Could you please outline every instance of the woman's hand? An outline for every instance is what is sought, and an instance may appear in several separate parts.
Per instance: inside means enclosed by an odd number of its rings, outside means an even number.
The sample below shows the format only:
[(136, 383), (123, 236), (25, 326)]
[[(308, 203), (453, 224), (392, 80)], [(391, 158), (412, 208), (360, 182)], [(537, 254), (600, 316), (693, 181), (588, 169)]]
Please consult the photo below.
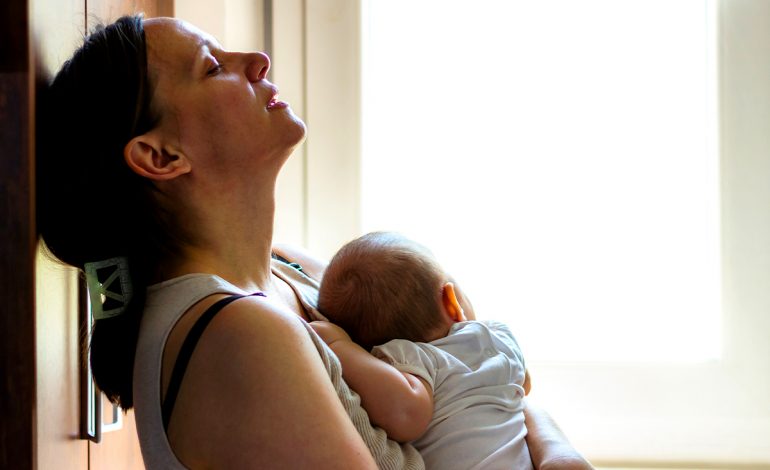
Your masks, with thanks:
[(532, 404), (529, 399), (525, 397), (525, 420), (528, 432), (526, 439), (535, 470), (593, 470), (593, 466), (578, 452), (572, 446), (554, 420), (542, 409)]
[(314, 321), (309, 323), (309, 324), (324, 341), (324, 342), (331, 347), (334, 342), (341, 341), (347, 341), (352, 342), (352, 340), (348, 334), (340, 327), (328, 321)]

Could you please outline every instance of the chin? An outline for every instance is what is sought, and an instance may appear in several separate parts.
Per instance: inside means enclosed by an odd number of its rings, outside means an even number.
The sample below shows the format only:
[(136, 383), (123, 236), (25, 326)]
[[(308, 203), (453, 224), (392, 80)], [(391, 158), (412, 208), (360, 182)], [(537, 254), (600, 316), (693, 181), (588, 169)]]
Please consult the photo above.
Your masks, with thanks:
[(292, 113), (294, 124), (293, 132), (291, 134), (292, 148), (300, 144), (305, 140), (307, 129), (305, 123), (298, 117)]
[(280, 165), (282, 166), (294, 151), (305, 139), (306, 131), (306, 127), (303, 121), (295, 117), (293, 124), (290, 129), (286, 130), (283, 135), (283, 143), (279, 148), (277, 155), (281, 161)]

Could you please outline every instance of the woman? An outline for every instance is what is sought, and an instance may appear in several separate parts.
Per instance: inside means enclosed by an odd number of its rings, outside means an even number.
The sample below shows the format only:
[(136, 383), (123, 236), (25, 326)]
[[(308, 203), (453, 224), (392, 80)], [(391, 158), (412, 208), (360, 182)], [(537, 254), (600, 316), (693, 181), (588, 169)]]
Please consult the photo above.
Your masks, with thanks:
[[(277, 89), (265, 79), (270, 63), (265, 54), (224, 52), (213, 37), (179, 20), (125, 17), (91, 35), (39, 98), (38, 189), (38, 226), (48, 248), (60, 260), (86, 271), (91, 292), (103, 292), (107, 299), (93, 298), (98, 317), (91, 342), (91, 364), (96, 381), (109, 398), (127, 409), (135, 405), (143, 457), (148, 468), (423, 468), (422, 460), (412, 447), (388, 440), (382, 430), (372, 428), (356, 397), (342, 381), (338, 361), (305, 322), (321, 318), (313, 306), (324, 264), (294, 249), (272, 247), (275, 183), (280, 168), (305, 135), (305, 127), (286, 104), (276, 99)], [(578, 466), (584, 464), (545, 414), (529, 413), (530, 447), (536, 467), (552, 461)], [(122, 286), (117, 294), (108, 291), (118, 285), (100, 272), (112, 271)], [(273, 253), (302, 265), (301, 270), (273, 258)]]

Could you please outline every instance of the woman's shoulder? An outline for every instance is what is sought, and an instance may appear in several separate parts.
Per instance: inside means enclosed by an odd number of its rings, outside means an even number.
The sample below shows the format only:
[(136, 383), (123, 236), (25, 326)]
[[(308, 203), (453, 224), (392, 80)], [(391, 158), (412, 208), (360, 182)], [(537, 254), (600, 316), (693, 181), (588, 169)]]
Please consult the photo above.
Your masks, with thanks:
[[(234, 295), (218, 293), (204, 299), (189, 309), (175, 326), (168, 338), (164, 354), (164, 378), (168, 377), (167, 373), (176, 359), (183, 342), (187, 339), (194, 327), (219, 301), (232, 300), (211, 316), (195, 347), (195, 354), (206, 359), (195, 364), (197, 368), (205, 369), (211, 366), (213, 374), (227, 374), (234, 368), (260, 362), (268, 362), (282, 357), (284, 348), (311, 341), (310, 336), (301, 318), (283, 306), (277, 304), (262, 296)], [(318, 354), (314, 349), (306, 352)], [(164, 380), (164, 390), (168, 381)]]
[[(134, 388), (137, 401), (137, 421), (146, 457), (151, 461), (168, 461), (174, 453), (186, 464), (207, 458), (205, 449), (187, 445), (205, 437), (207, 426), (216, 426), (220, 419), (205, 411), (202, 415), (195, 410), (219, 409), (234, 420), (253, 406), (253, 396), (268, 394), (258, 388), (261, 382), (275, 374), (275, 366), (293, 351), (292, 361), (311, 364), (317, 355), (315, 348), (305, 346), (311, 341), (299, 317), (261, 297), (243, 297), (229, 303), (211, 318), (193, 348), (182, 378), (168, 429), (168, 446), (164, 440), (158, 397), (165, 397), (179, 353), (193, 326), (217, 301), (245, 293), (212, 276), (194, 275), (155, 286), (148, 297), (150, 304), (146, 310), (137, 351)], [(211, 437), (226, 448), (219, 438)], [(234, 393), (236, 389), (247, 393)], [(228, 413), (225, 405), (232, 407)], [(205, 430), (199, 434), (194, 429)], [(272, 398), (280, 401), (280, 396)]]
[[(246, 297), (233, 302), (222, 309), (210, 323), (201, 337), (189, 364), (168, 431), (171, 445), (184, 462), (217, 461), (233, 457), (220, 454), (233, 449), (258, 449), (254, 442), (272, 442), (281, 434), (275, 429), (281, 422), (293, 426), (300, 418), (295, 407), (308, 401), (307, 392), (327, 389), (327, 394), (333, 393), (329, 379), (320, 362), (318, 352), (300, 318), (268, 300), (258, 297)], [(238, 457), (256, 462), (262, 457), (256, 454)], [(271, 429), (275, 436), (269, 434)]]
[(225, 306), (207, 328), (206, 341), (216, 348), (220, 346), (224, 349), (230, 349), (237, 344), (239, 351), (247, 352), (253, 349), (260, 350), (262, 357), (273, 355), (271, 351), (261, 351), (266, 345), (277, 346), (284, 343), (291, 343), (298, 338), (310, 340), (310, 337), (302, 319), (284, 306), (275, 303), (263, 297), (253, 296), (246, 296)]
[[(180, 352), (186, 346), (189, 350), (189, 369), (206, 371), (210, 366), (214, 373), (227, 373), (242, 362), (257, 361), (269, 361), (279, 357), (281, 346), (309, 339), (309, 335), (302, 324), (303, 320), (289, 311), (262, 297), (240, 294), (216, 293), (206, 297), (190, 307), (179, 319), (168, 334), (163, 349), (161, 387), (161, 395), (165, 397), (171, 378), (171, 372), (180, 358)], [(204, 356), (206, 361), (194, 360)], [(195, 344), (184, 345), (191, 341)]]

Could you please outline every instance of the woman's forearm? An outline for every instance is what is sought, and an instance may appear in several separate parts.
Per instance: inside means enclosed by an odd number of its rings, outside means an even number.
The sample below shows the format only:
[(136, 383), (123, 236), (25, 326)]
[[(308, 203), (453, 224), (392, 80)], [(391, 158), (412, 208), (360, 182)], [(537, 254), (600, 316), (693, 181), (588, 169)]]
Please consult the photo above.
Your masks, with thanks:
[(543, 410), (525, 399), (526, 404), (525, 413), (525, 418), (528, 434), (526, 438), (533, 464), (536, 470), (589, 470), (593, 469), (592, 465), (573, 448), (564, 434), (552, 418)]

